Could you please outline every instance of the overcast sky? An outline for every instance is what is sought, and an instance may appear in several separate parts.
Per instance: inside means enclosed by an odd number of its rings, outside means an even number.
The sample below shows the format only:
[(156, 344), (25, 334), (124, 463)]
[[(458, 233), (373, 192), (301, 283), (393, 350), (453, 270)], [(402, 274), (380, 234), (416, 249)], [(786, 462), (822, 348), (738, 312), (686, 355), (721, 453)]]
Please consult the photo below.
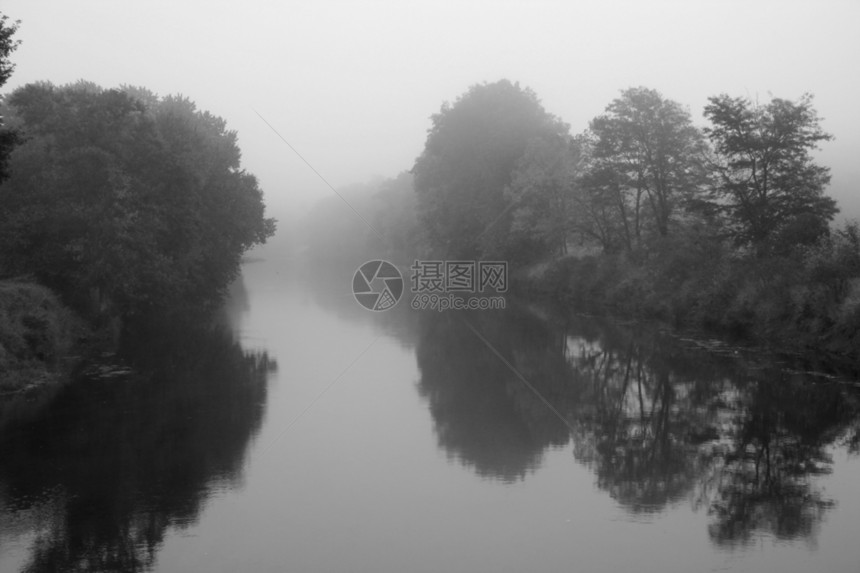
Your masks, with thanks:
[(108, 88), (126, 84), (145, 86), (161, 95), (181, 93), (226, 121), (238, 134), (245, 168), (258, 176), (276, 217), (332, 192), (257, 116), (255, 109), (335, 187), (410, 169), (424, 145), (431, 114), (476, 83), (507, 78), (534, 89), (546, 108), (579, 132), (625, 87), (647, 86), (689, 107), (695, 122), (704, 126), (702, 111), (708, 97), (722, 92), (767, 100), (771, 95), (791, 99), (812, 91), (825, 128), (837, 138), (824, 144), (819, 160), (833, 169), (831, 192), (847, 215), (860, 219), (860, 32), (860, 1), (645, 1), (489, 2), (395, 1), (311, 2), (227, 1), (4, 0), (0, 11), (22, 22), (17, 36), (23, 44), (11, 57), (17, 67), (4, 92), (32, 81), (47, 80), (59, 85), (84, 78)]

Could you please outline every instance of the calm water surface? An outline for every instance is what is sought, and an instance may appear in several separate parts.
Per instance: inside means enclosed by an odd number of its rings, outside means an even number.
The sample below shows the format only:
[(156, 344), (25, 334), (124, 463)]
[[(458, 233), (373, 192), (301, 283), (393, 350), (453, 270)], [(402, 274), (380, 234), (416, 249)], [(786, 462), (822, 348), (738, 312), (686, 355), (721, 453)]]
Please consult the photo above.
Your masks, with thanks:
[(506, 311), (458, 313), (414, 312), (406, 304), (377, 315), (359, 308), (348, 289), (354, 267), (320, 273), (271, 257), (247, 264), (226, 311), (228, 326), (221, 329), (187, 327), (144, 333), (126, 342), (125, 359), (108, 358), (46, 404), (30, 404), (0, 420), (0, 571), (327, 572), (719, 571), (860, 572), (860, 465), (857, 458), (860, 405), (855, 381), (821, 366), (809, 366), (649, 328), (580, 317), (562, 320), (541, 309), (511, 304)]

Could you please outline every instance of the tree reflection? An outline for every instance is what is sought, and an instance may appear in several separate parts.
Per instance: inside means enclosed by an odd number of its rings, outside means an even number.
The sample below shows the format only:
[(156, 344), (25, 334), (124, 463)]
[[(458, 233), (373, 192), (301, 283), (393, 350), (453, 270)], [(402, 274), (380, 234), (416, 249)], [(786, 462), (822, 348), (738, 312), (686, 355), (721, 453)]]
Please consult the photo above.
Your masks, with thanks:
[(722, 413), (722, 397), (730, 383), (731, 376), (715, 357), (702, 353), (684, 352), (674, 339), (652, 328), (623, 326), (595, 319), (574, 318), (565, 325), (568, 336), (568, 360), (578, 384), (584, 386), (583, 401), (577, 412), (578, 434), (573, 454), (596, 472), (599, 487), (607, 490), (618, 502), (632, 511), (656, 511), (693, 493), (703, 472), (712, 462), (716, 453), (707, 445), (718, 438)]
[(151, 566), (168, 527), (181, 527), (195, 521), (203, 501), (217, 488), (238, 486), (246, 447), (261, 425), (266, 393), (265, 376), (276, 366), (265, 353), (245, 353), (227, 329), (173, 325), (170, 329), (158, 328), (131, 334), (124, 340), (125, 354), (140, 376), (102, 365), (65, 388), (41, 417), (8, 428), (0, 438), (0, 478), (11, 513), (33, 511), (39, 532), (26, 571), (142, 571)]
[(814, 484), (813, 477), (830, 472), (832, 460), (826, 449), (849, 431), (859, 412), (856, 394), (848, 392), (839, 383), (813, 384), (801, 377), (764, 371), (761, 375), (741, 385), (735, 409), (735, 421), (728, 435), (730, 446), (721, 459), (722, 465), (716, 475), (718, 485), (710, 507), (716, 518), (709, 531), (712, 539), (721, 546), (748, 542), (756, 531), (766, 531), (781, 539), (812, 536), (825, 510), (833, 505)]
[[(530, 380), (535, 380), (542, 395), (553, 398), (560, 394), (564, 379), (564, 362), (559, 340), (552, 332), (540, 327), (540, 322), (523, 314), (483, 312), (470, 314), (452, 313), (425, 313), (421, 316), (417, 358), (421, 375), (419, 391), (429, 404), (440, 446), (451, 456), (474, 468), (479, 475), (507, 481), (521, 479), (539, 464), (542, 453), (547, 447), (565, 445), (569, 439), (568, 430), (560, 420), (548, 414), (546, 407), (518, 378), (514, 372), (463, 322), (468, 320), (509, 363)], [(504, 328), (511, 320), (515, 321), (516, 328)]]
[(714, 543), (729, 544), (747, 541), (755, 532), (768, 532), (783, 538), (809, 536), (832, 501), (824, 499), (811, 478), (830, 471), (831, 460), (825, 449), (847, 434), (860, 413), (856, 394), (839, 384), (817, 384), (807, 376), (787, 374), (788, 368), (761, 358), (683, 348), (677, 339), (651, 331), (637, 331), (604, 323), (598, 336), (582, 334), (576, 324), (567, 324), (568, 331), (577, 334), (568, 357), (575, 374), (589, 391), (583, 394), (586, 407), (578, 411), (579, 432), (574, 449), (576, 457), (594, 467), (599, 486), (632, 511), (660, 510), (668, 503), (691, 496), (697, 506), (706, 506), (715, 519), (708, 530)]
[[(654, 328), (625, 326), (593, 318), (574, 317), (565, 321), (547, 319), (518, 307), (502, 312), (426, 313), (420, 318), (417, 357), (421, 375), (419, 390), (428, 401), (440, 445), (448, 454), (483, 476), (507, 481), (521, 479), (537, 467), (546, 448), (572, 443), (574, 457), (595, 471), (598, 486), (631, 512), (654, 512), (685, 499), (708, 510), (714, 518), (708, 532), (716, 544), (742, 543), (755, 533), (768, 532), (784, 539), (811, 536), (831, 502), (816, 488), (814, 477), (830, 470), (829, 446), (841, 442), (856, 447), (860, 399), (844, 384), (814, 382), (808, 375), (792, 374), (786, 365), (735, 348), (724, 352), (706, 351)], [(505, 360), (501, 360), (466, 324), (467, 320)], [(529, 385), (552, 405), (552, 410), (531, 391)], [(530, 384), (523, 383), (505, 362), (514, 367)]]

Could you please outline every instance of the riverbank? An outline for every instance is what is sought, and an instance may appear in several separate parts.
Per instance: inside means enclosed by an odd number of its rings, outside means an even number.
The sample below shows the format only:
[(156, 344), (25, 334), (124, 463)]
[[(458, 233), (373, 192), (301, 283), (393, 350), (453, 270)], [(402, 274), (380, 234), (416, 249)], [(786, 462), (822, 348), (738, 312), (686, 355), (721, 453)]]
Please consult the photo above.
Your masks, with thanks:
[[(596, 255), (560, 258), (531, 267), (511, 278), (515, 286), (532, 296), (549, 297), (568, 308), (641, 319), (655, 319), (679, 328), (697, 329), (742, 339), (789, 352), (825, 354), (840, 361), (860, 365), (860, 277), (855, 268), (844, 260), (810, 249), (800, 254), (764, 258), (740, 255), (707, 245), (677, 245), (638, 259), (625, 255)], [(835, 252), (828, 246), (827, 254)]]
[(12, 396), (59, 383), (71, 370), (78, 361), (85, 341), (90, 338), (91, 332), (82, 319), (64, 305), (52, 291), (41, 285), (23, 280), (0, 280), (0, 401), (6, 401)]

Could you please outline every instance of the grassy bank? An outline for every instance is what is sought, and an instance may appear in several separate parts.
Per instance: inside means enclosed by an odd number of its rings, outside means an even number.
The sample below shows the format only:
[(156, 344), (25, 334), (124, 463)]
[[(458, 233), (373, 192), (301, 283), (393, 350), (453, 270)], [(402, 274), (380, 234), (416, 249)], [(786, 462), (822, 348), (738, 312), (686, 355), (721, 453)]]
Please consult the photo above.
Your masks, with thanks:
[(82, 321), (71, 311), (64, 306), (53, 292), (42, 286), (28, 281), (0, 281), (0, 396), (7, 396), (30, 388), (34, 388), (57, 382), (67, 371), (73, 361), (70, 355), (87, 331)]
[(697, 328), (744, 337), (792, 351), (825, 353), (860, 363), (860, 244), (857, 233), (834, 233), (826, 242), (787, 253), (764, 256), (729, 249), (717, 242), (666, 241), (636, 255), (619, 254), (561, 258), (521, 276), (519, 283), (531, 292), (553, 297), (571, 307), (666, 321), (676, 326)]

